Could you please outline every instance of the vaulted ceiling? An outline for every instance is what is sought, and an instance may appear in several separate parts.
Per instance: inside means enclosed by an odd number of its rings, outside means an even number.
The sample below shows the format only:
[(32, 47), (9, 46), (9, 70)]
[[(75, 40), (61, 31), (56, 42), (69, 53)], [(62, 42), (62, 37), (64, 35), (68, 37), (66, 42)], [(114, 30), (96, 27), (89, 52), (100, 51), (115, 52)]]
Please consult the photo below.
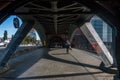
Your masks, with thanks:
[(95, 14), (97, 14), (96, 10), (100, 7), (95, 4), (98, 4), (105, 8), (107, 8), (107, 10), (111, 12), (111, 14), (119, 16), (120, 14), (118, 12), (120, 11), (120, 7), (119, 2), (112, 0), (23, 0), (0, 0), (0, 20), (1, 22), (5, 20), (4, 19), (10, 15), (30, 15), (37, 19), (43, 27), (45, 30), (46, 34), (62, 34), (66, 32), (70, 26), (70, 25), (74, 23), (75, 24), (84, 23), (82, 22), (87, 21)]

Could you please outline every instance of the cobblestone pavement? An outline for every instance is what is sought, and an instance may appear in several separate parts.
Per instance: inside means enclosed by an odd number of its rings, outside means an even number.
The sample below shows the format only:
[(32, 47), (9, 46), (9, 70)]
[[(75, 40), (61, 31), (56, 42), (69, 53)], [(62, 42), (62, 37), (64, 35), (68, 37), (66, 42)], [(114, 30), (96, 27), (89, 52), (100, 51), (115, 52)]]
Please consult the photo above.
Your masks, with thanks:
[(89, 53), (85, 51), (85, 52), (81, 50), (73, 49), (69, 52), (71, 53), (66, 53), (66, 50), (64, 49), (50, 49), (49, 53), (48, 54), (46, 49), (44, 50), (40, 49), (31, 52), (27, 54), (25, 54), (10, 60), (9, 64), (11, 68), (10, 69), (10, 70), (5, 73), (1, 74), (0, 79), (1, 80), (113, 80), (112, 77), (113, 75), (105, 73), (98, 69), (98, 67), (101, 62), (96, 56), (93, 56), (89, 55)]

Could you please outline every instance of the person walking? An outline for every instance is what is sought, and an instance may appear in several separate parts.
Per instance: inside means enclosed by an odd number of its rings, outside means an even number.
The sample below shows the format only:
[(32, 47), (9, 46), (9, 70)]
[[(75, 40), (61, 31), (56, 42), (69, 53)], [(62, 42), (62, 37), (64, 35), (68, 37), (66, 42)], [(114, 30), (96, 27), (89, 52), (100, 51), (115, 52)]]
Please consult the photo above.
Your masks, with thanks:
[(69, 49), (72, 50), (70, 41), (67, 39), (66, 42), (66, 52), (69, 53)]

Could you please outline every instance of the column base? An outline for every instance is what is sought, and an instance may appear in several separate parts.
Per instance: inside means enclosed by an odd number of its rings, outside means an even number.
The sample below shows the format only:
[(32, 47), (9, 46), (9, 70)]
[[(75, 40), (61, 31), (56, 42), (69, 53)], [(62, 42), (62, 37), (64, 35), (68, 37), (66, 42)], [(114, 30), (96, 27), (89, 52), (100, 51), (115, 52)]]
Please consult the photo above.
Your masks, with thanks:
[(117, 69), (116, 66), (112, 65), (111, 67), (105, 67), (104, 63), (102, 61), (99, 67), (102, 71), (108, 73), (112, 74), (116, 74), (117, 73)]
[(0, 74), (5, 72), (9, 70), (9, 66), (7, 65), (5, 66), (0, 66)]
[(114, 80), (120, 80), (120, 76), (117, 74), (114, 76)]

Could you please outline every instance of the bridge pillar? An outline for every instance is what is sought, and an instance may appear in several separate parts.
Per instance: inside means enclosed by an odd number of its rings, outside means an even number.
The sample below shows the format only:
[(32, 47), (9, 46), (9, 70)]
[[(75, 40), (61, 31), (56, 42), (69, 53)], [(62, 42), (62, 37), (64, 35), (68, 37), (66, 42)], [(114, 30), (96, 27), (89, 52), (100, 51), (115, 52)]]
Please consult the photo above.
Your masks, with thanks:
[(116, 50), (116, 40), (117, 32), (116, 34), (117, 31), (115, 27), (113, 28), (112, 29), (112, 54), (114, 62), (113, 66), (116, 66), (117, 65), (115, 56)]
[(38, 34), (41, 40), (42, 44), (42, 46), (43, 46), (45, 39), (46, 41), (46, 36), (45, 31), (42, 25), (36, 20), (35, 19), (35, 23), (34, 27)]
[(118, 28), (117, 27), (117, 31), (116, 42), (116, 50), (115, 54), (117, 65), (118, 73), (115, 77), (114, 80), (120, 80), (120, 43), (119, 45), (120, 41), (120, 29)]
[(32, 28), (34, 24), (34, 20), (30, 19), (26, 19), (28, 20), (24, 20), (23, 24), (21, 26), (17, 31), (11, 41), (6, 48), (4, 53), (4, 57), (2, 59), (0, 63), (0, 70), (1, 68), (1, 67), (5, 67), (10, 58), (15, 51), (16, 49), (25, 37)]

